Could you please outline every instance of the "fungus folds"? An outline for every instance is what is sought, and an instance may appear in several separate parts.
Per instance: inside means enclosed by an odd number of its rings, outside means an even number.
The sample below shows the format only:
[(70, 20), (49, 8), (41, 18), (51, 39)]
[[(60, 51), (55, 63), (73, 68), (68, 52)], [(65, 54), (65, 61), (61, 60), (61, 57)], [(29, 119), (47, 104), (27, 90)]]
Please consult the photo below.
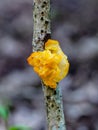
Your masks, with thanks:
[(29, 56), (27, 60), (29, 64), (30, 65), (32, 66), (34, 70), (39, 76), (42, 80), (46, 86), (50, 87), (55, 89), (57, 85), (57, 83), (61, 80), (67, 75), (69, 68), (69, 63), (67, 59), (67, 56), (64, 54), (59, 45), (59, 42), (58, 41), (49, 39), (45, 44), (45, 49), (44, 51), (40, 51), (34, 52)]

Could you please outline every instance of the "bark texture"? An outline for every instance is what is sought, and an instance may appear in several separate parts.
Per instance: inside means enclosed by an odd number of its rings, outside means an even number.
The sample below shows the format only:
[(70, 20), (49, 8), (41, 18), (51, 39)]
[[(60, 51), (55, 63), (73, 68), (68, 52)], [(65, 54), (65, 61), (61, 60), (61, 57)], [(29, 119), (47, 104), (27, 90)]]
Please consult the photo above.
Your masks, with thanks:
[[(33, 48), (33, 52), (36, 51), (43, 51), (44, 49), (44, 43), (50, 38), (51, 38), (50, 20), (50, 0), (34, 0), (34, 1), (33, 5), (34, 3), (33, 18), (33, 22), (34, 24), (33, 31), (34, 29), (33, 34), (33, 39), (32, 44)], [(65, 130), (65, 125), (63, 109), (62, 104), (62, 96), (60, 90), (60, 89), (58, 86), (56, 90), (54, 89), (52, 89), (48, 86), (46, 86), (42, 83), (44, 95), (46, 108), (47, 114), (48, 130)]]
[(46, 105), (47, 115), (48, 126), (48, 130), (66, 130), (65, 127), (65, 123), (63, 109), (62, 96), (61, 91), (58, 85), (55, 91), (55, 89), (51, 89), (50, 87), (44, 86), (43, 85), (44, 96)]
[(33, 17), (34, 28), (33, 35), (33, 44), (32, 42), (33, 47), (33, 51), (40, 51), (44, 50), (44, 44), (47, 40), (47, 39), (51, 38), (50, 25), (50, 12), (49, 14), (50, 10), (50, 0), (34, 0), (34, 4)]

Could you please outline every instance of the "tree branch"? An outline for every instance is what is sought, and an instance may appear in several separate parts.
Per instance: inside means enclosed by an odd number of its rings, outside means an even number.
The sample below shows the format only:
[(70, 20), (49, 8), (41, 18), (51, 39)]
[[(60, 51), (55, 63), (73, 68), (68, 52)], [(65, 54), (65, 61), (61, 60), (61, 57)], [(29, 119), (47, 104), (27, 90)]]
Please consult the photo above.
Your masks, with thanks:
[[(33, 31), (33, 39), (32, 44), (33, 48), (33, 52), (38, 51), (43, 51), (44, 49), (44, 44), (50, 37), (51, 39), (50, 18), (50, 0), (34, 0), (34, 1), (33, 5), (34, 3), (33, 18), (33, 25), (34, 23)], [(65, 130), (65, 125), (63, 109), (62, 102), (62, 97), (61, 92), (59, 86), (58, 86), (56, 90), (46, 86), (42, 83), (44, 95), (46, 108), (47, 114), (48, 130)]]

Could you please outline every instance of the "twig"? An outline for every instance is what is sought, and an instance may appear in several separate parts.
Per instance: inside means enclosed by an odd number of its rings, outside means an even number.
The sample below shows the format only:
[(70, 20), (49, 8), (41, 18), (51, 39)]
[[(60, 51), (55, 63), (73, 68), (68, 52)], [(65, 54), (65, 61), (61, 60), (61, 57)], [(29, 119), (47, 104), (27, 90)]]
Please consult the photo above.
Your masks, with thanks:
[[(44, 49), (44, 44), (50, 37), (51, 39), (50, 18), (50, 0), (34, 0), (33, 17), (33, 26), (34, 24), (33, 31), (33, 40), (32, 44), (33, 48), (33, 52), (38, 51), (43, 51)], [(48, 126), (48, 130), (66, 130), (65, 125), (63, 109), (62, 101), (62, 97), (61, 92), (59, 86), (57, 86), (56, 90), (46, 86), (42, 83), (43, 90), (44, 94), (45, 103), (46, 105), (47, 117)]]

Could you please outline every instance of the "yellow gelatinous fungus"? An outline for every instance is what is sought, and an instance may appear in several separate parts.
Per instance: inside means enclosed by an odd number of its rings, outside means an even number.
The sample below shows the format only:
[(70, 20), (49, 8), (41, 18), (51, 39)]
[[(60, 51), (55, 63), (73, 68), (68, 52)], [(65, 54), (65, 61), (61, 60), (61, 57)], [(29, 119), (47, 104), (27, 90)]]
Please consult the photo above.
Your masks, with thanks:
[(27, 60), (30, 65), (33, 66), (35, 72), (40, 76), (43, 81), (45, 85), (55, 89), (57, 85), (57, 83), (61, 80), (67, 75), (69, 68), (69, 63), (67, 59), (67, 56), (64, 54), (59, 45), (59, 42), (58, 41), (49, 39), (45, 44), (45, 49), (44, 51), (40, 51), (34, 52), (29, 56)]

